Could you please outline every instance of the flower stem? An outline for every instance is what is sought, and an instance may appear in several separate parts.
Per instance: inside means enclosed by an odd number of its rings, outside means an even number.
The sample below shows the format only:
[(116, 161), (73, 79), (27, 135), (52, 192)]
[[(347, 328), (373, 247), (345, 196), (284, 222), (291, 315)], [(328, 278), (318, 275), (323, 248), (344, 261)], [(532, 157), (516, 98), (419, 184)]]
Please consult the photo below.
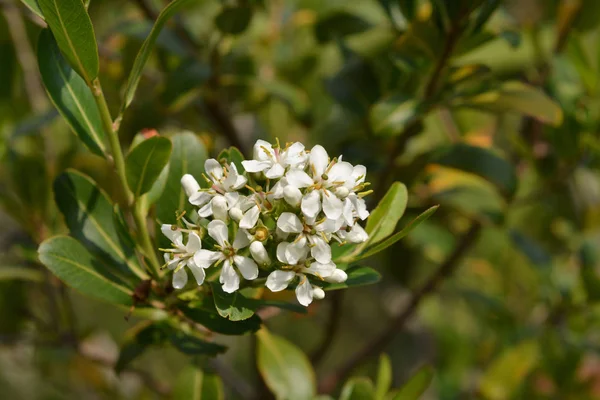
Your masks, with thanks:
[(149, 235), (145, 217), (143, 214), (143, 206), (139, 198), (135, 198), (129, 189), (127, 183), (124, 158), (117, 131), (115, 129), (111, 115), (98, 78), (92, 81), (90, 86), (101, 117), (104, 130), (108, 138), (112, 157), (112, 162), (116, 171), (121, 189), (126, 199), (127, 204), (131, 209), (138, 232), (138, 237), (145, 255), (149, 260), (151, 266), (150, 271), (155, 278), (159, 278), (160, 265)]

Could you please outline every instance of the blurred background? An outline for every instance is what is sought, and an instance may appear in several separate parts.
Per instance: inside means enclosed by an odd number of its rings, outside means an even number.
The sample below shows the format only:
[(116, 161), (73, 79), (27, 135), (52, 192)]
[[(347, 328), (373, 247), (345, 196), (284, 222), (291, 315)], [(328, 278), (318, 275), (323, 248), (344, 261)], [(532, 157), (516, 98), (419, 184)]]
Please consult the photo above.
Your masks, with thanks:
[[(372, 208), (394, 180), (409, 187), (409, 207), (400, 227), (428, 208), (439, 203), (439, 210), (408, 237), (367, 262), (384, 276), (379, 284), (335, 293), (311, 305), (306, 316), (283, 312), (265, 316), (267, 327), (301, 347), (313, 360), (322, 389), (337, 391), (348, 373), (374, 377), (380, 352), (390, 354), (394, 388), (399, 386), (419, 368), (429, 364), (436, 373), (424, 399), (600, 399), (600, 281), (598, 255), (600, 220), (600, 2), (593, 0), (328, 0), (198, 0), (168, 23), (140, 83), (138, 95), (122, 123), (121, 140), (126, 149), (137, 133), (155, 130), (162, 135), (189, 130), (199, 137), (213, 157), (226, 146), (238, 146), (247, 157), (256, 138), (325, 145), (331, 155), (342, 154), (347, 162), (367, 165), (374, 192), (370, 197)], [(66, 230), (52, 198), (52, 180), (69, 166), (91, 175), (108, 193), (117, 191), (116, 182), (104, 160), (85, 149), (53, 107), (42, 84), (36, 58), (37, 37), (44, 24), (25, 4), (32, 1), (0, 0), (0, 399), (137, 399), (170, 398), (188, 360), (168, 347), (151, 349), (118, 376), (113, 369), (122, 342), (135, 319), (126, 322), (126, 311), (87, 298), (63, 286), (37, 262), (36, 247), (43, 239)], [(89, 9), (98, 40), (103, 89), (115, 114), (135, 56), (166, 0), (90, 0)], [(224, 380), (227, 398), (267, 398), (254, 364), (255, 340), (251, 336), (224, 339), (231, 349), (210, 364)]]

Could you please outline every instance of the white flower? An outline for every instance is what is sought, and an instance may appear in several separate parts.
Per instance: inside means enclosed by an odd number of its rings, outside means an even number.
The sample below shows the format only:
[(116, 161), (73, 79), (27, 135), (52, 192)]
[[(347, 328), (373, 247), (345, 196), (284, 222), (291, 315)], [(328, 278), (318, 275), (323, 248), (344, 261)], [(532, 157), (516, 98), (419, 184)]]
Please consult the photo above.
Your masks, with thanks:
[(280, 178), (284, 175), (286, 168), (290, 167), (295, 168), (306, 162), (306, 155), (303, 145), (297, 142), (288, 146), (283, 150), (278, 147), (273, 148), (271, 144), (262, 140), (258, 140), (254, 146), (254, 160), (241, 161), (246, 171), (251, 173), (264, 172), (266, 177), (270, 179)]
[(203, 268), (197, 265), (194, 261), (194, 255), (201, 250), (201, 238), (194, 232), (189, 232), (187, 244), (183, 245), (183, 236), (181, 230), (177, 229), (174, 230), (172, 225), (163, 224), (160, 229), (164, 235), (171, 240), (174, 249), (170, 249), (165, 252), (164, 257), (168, 270), (174, 270), (172, 284), (174, 288), (179, 289), (183, 288), (186, 284), (188, 280), (188, 275), (184, 268), (186, 266), (190, 269), (196, 280), (198, 285), (203, 284), (205, 277), (205, 272)]
[(202, 249), (196, 252), (194, 256), (194, 261), (199, 267), (207, 268), (215, 263), (223, 261), (223, 266), (220, 277), (220, 282), (225, 292), (231, 293), (235, 291), (239, 288), (240, 278), (233, 265), (235, 265), (239, 271), (246, 280), (254, 280), (258, 275), (258, 268), (255, 262), (251, 258), (244, 256), (238, 254), (238, 251), (250, 245), (249, 236), (245, 230), (239, 229), (232, 245), (228, 240), (228, 230), (227, 226), (223, 221), (217, 220), (213, 220), (208, 225), (208, 233), (217, 243), (216, 247), (219, 251), (213, 251)]
[(258, 241), (253, 241), (250, 245), (249, 249), (252, 256), (256, 262), (262, 265), (268, 265), (272, 262), (262, 242)]
[(316, 218), (322, 209), (328, 219), (337, 220), (343, 214), (347, 224), (353, 223), (354, 213), (362, 220), (368, 216), (364, 202), (354, 191), (362, 189), (366, 172), (366, 168), (362, 165), (354, 166), (347, 162), (339, 160), (330, 160), (326, 151), (322, 146), (317, 145), (310, 151), (309, 168), (310, 175), (303, 170), (295, 169), (289, 170), (285, 177), (288, 185), (298, 189), (308, 188), (301, 201), (301, 210), (308, 218)]
[(201, 217), (207, 217), (214, 214), (214, 199), (224, 197), (226, 204), (220, 199), (218, 205), (222, 208), (224, 204), (227, 208), (238, 201), (239, 194), (237, 191), (245, 185), (247, 181), (245, 177), (239, 174), (234, 163), (224, 167), (216, 159), (208, 159), (205, 163), (205, 170), (208, 177), (204, 177), (211, 185), (209, 189), (197, 191), (189, 197), (190, 204), (200, 207), (197, 214)]
[(300, 281), (295, 290), (298, 301), (303, 305), (307, 306), (312, 302), (313, 298), (322, 299), (325, 295), (323, 290), (320, 287), (312, 285), (306, 276), (307, 274), (312, 275), (329, 282), (341, 282), (346, 280), (347, 276), (345, 272), (336, 268), (336, 265), (332, 262), (325, 263), (313, 262), (307, 268), (304, 258), (298, 260), (288, 258), (291, 243), (281, 242), (277, 248), (277, 257), (279, 261), (285, 265), (285, 269), (277, 270), (271, 272), (267, 279), (266, 285), (271, 291), (276, 292), (286, 289), (294, 278), (298, 277)]
[(331, 261), (331, 249), (328, 243), (331, 234), (339, 230), (341, 222), (330, 220), (315, 221), (305, 217), (303, 221), (296, 215), (290, 212), (283, 212), (277, 220), (277, 226), (282, 232), (290, 234), (298, 234), (295, 240), (287, 249), (288, 253), (285, 257), (294, 263), (306, 256), (310, 249), (311, 256), (321, 263), (327, 263)]
[(356, 223), (351, 226), (348, 226), (339, 230), (336, 235), (343, 241), (346, 241), (352, 243), (362, 243), (366, 241), (369, 237), (366, 231), (360, 225)]

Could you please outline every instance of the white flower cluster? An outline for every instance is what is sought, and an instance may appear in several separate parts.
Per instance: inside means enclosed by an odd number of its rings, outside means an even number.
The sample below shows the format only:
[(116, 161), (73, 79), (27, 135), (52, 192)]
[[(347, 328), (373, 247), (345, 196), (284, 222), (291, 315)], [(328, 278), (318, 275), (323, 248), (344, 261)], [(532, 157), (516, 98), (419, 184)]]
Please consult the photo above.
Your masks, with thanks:
[[(220, 282), (224, 291), (230, 293), (239, 289), (241, 277), (248, 281), (267, 275), (265, 286), (275, 293), (295, 284), (298, 301), (305, 306), (325, 295), (320, 282), (340, 283), (347, 279), (347, 274), (332, 262), (331, 243), (359, 243), (368, 239), (367, 232), (356, 222), (369, 216), (363, 197), (371, 192), (366, 190), (366, 168), (361, 165), (354, 166), (338, 157), (331, 160), (324, 148), (318, 145), (307, 151), (301, 143), (288, 144), (285, 148), (260, 140), (254, 145), (254, 160), (241, 161), (246, 173), (241, 175), (234, 163), (223, 165), (213, 158), (205, 162), (205, 179), (208, 187), (201, 188), (195, 178), (188, 174), (182, 177), (181, 182), (191, 204), (197, 207), (198, 220), (195, 224), (181, 217), (186, 227), (162, 225), (162, 233), (172, 241), (172, 248), (163, 249), (167, 268), (174, 270), (173, 285), (178, 290), (186, 285), (188, 277), (184, 267), (188, 266), (199, 286), (204, 282), (207, 268), (221, 267)], [(184, 233), (188, 240), (184, 245)]]

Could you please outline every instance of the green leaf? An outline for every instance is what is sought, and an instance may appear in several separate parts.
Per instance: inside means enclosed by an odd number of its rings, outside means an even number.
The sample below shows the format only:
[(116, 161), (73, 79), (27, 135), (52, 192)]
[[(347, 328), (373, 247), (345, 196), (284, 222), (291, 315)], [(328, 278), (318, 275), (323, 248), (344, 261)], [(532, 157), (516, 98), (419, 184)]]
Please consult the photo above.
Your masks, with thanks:
[(135, 95), (136, 90), (142, 75), (143, 70), (148, 60), (160, 33), (166, 22), (177, 12), (183, 7), (188, 5), (194, 3), (194, 0), (174, 0), (165, 7), (158, 16), (150, 33), (142, 45), (136, 57), (134, 64), (130, 73), (124, 95), (124, 99), (121, 108), (121, 115), (131, 103)]
[(22, 3), (35, 14), (42, 19), (44, 19), (44, 17), (41, 10), (39, 5), (38, 4), (38, 0), (21, 0)]
[(65, 283), (83, 294), (103, 300), (117, 305), (132, 306), (132, 291), (111, 279), (107, 268), (103, 265), (81, 244), (73, 238), (65, 236), (58, 236), (45, 240), (38, 249), (40, 261)]
[(16, 280), (20, 280), (40, 283), (44, 281), (44, 276), (41, 270), (28, 267), (20, 266), (0, 266), (0, 281)]
[(164, 325), (150, 321), (142, 321), (126, 332), (124, 342), (121, 347), (118, 360), (115, 366), (115, 371), (119, 373), (125, 369), (131, 362), (145, 352), (150, 346), (163, 344), (167, 338)]
[(46, 29), (41, 32), (38, 43), (38, 63), (43, 82), (50, 98), (57, 109), (82, 142), (95, 154), (103, 156), (106, 151), (104, 143), (104, 133), (102, 126), (101, 118), (92, 93), (85, 82), (65, 61), (50, 31)]
[(392, 365), (389, 357), (385, 354), (381, 354), (380, 358), (374, 397), (375, 400), (384, 400), (385, 396), (388, 392), (391, 386), (392, 382)]
[(297, 400), (303, 400), (312, 398), (315, 394), (315, 375), (311, 365), (306, 355), (294, 345), (283, 338), (273, 335), (264, 328), (257, 332), (258, 345), (257, 366), (266, 384), (273, 393), (278, 399)]
[(203, 144), (192, 132), (186, 132), (175, 135), (171, 138), (173, 145), (173, 150), (170, 157), (168, 173), (163, 193), (157, 202), (157, 218), (160, 223), (167, 223), (175, 221), (175, 212), (185, 210), (190, 214), (193, 208), (189, 203), (186, 195), (181, 186), (180, 181), (183, 175), (190, 174), (199, 179), (204, 171), (204, 162), (207, 158), (207, 154)]
[(536, 119), (543, 123), (558, 126), (562, 124), (563, 118), (562, 108), (553, 100), (549, 97), (540, 89), (520, 82), (506, 82), (498, 89), (494, 90), (470, 97), (457, 99), (453, 105), (458, 106), (464, 106), (476, 109), (497, 113), (512, 112), (528, 116)]
[(404, 95), (397, 95), (383, 100), (375, 104), (370, 111), (370, 121), (373, 132), (377, 135), (390, 137), (402, 134), (406, 128), (416, 120), (419, 114), (419, 102)]
[(232, 321), (239, 321), (249, 319), (254, 313), (254, 307), (251, 302), (238, 291), (231, 293), (227, 293), (223, 291), (221, 285), (217, 282), (211, 282), (211, 286), (213, 294), (214, 302), (216, 308), (218, 312), (222, 317), (227, 318)]
[(171, 328), (171, 331), (169, 335), (169, 340), (173, 346), (186, 355), (202, 355), (215, 356), (225, 351), (226, 347), (219, 344), (206, 341), (194, 335), (186, 333), (176, 328)]
[(521, 343), (505, 350), (496, 358), (485, 372), (480, 382), (480, 390), (485, 399), (498, 400), (513, 398), (513, 396), (526, 379), (529, 374), (535, 367), (540, 359), (540, 348), (537, 342), (530, 340)]
[(169, 160), (172, 148), (171, 141), (165, 137), (155, 136), (145, 140), (133, 148), (127, 156), (125, 161), (127, 182), (131, 190), (136, 198), (151, 190), (153, 185), (156, 181)]
[(367, 221), (366, 227), (366, 231), (369, 235), (369, 240), (363, 245), (365, 246), (374, 244), (384, 239), (393, 233), (397, 223), (403, 215), (407, 206), (408, 196), (407, 190), (405, 185), (399, 182), (394, 182), (386, 194), (382, 199), (377, 206), (371, 213)]
[(172, 400), (200, 400), (204, 399), (219, 400), (225, 400), (223, 384), (219, 376), (215, 374), (206, 372), (193, 365), (191, 365), (184, 368), (177, 378), (173, 390)]
[(480, 176), (492, 183), (499, 188), (503, 195), (509, 198), (513, 196), (517, 188), (518, 181), (514, 165), (487, 149), (462, 143), (457, 143), (438, 150), (433, 154), (430, 161), (433, 163), (457, 169)]
[[(364, 252), (356, 256), (352, 257), (352, 261), (356, 261), (364, 259), (374, 255), (393, 245), (407, 235), (424, 221), (428, 219), (439, 207), (439, 204), (430, 208), (418, 216), (400, 231), (389, 237), (382, 242), (368, 249)], [(342, 259), (346, 259), (343, 256)]]
[(352, 400), (375, 399), (375, 390), (373, 384), (371, 380), (365, 377), (356, 377), (348, 380), (343, 387), (340, 395), (339, 400)]
[(61, 51), (73, 69), (89, 84), (98, 76), (99, 69), (98, 50), (91, 20), (81, 0), (38, 0), (38, 3), (48, 25), (52, 32)]
[(432, 368), (428, 366), (422, 368), (413, 376), (396, 392), (392, 399), (395, 400), (419, 400), (430, 384), (434, 376), (434, 372)]
[[(381, 275), (376, 271), (370, 267), (352, 266), (345, 271), (347, 273), (348, 277), (346, 281), (342, 283), (329, 283), (318, 281), (314, 281), (326, 291), (344, 289), (351, 287), (370, 285), (376, 283), (381, 279)], [(312, 282), (312, 278), (310, 278)]]
[(371, 28), (371, 24), (360, 17), (343, 10), (336, 10), (319, 19), (314, 26), (316, 38), (321, 43), (325, 43), (334, 40), (342, 38), (345, 36), (358, 33), (363, 32)]
[(138, 281), (132, 273), (145, 280), (148, 276), (139, 265), (134, 251), (135, 243), (129, 235), (120, 215), (116, 213), (106, 194), (98, 188), (97, 184), (89, 178), (78, 172), (71, 170), (59, 175), (54, 184), (55, 199), (59, 209), (64, 216), (66, 224), (72, 236), (81, 242), (90, 251), (112, 268), (113, 273), (121, 278), (122, 283), (129, 281)]
[(229, 164), (234, 163), (237, 169), (240, 174), (245, 172), (242, 163), (245, 159), (242, 153), (236, 147), (232, 146), (232, 147), (221, 151), (217, 158), (221, 162), (225, 162)]
[(259, 330), (262, 322), (258, 315), (253, 315), (249, 318), (242, 321), (232, 321), (223, 317), (218, 313), (213, 305), (211, 309), (206, 302), (198, 304), (194, 302), (188, 307), (179, 307), (186, 317), (204, 326), (214, 332), (227, 335), (242, 335), (246, 333), (253, 333)]
[(249, 25), (252, 18), (252, 8), (245, 5), (238, 6), (225, 6), (215, 18), (215, 24), (220, 31), (226, 34), (236, 35), (245, 31)]

